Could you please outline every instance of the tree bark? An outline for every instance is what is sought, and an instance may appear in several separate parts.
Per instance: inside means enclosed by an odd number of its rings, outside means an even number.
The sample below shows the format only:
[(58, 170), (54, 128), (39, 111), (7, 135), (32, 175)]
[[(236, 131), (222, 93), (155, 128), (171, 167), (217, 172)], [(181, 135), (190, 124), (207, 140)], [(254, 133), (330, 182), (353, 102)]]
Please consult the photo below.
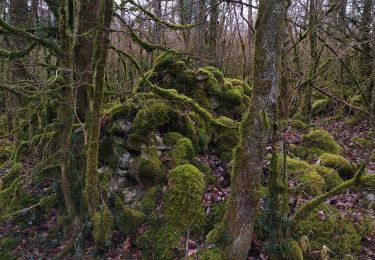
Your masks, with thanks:
[(256, 23), (254, 66), (253, 93), (250, 108), (244, 116), (240, 131), (240, 142), (235, 154), (232, 180), (231, 193), (228, 204), (228, 208), (224, 220), (224, 228), (227, 239), (227, 244), (224, 249), (224, 255), (225, 259), (246, 259), (251, 243), (252, 235), (260, 200), (260, 188), (263, 163), (266, 157), (266, 148), (270, 135), (270, 126), (269, 122), (274, 115), (277, 103), (277, 94), (281, 76), (281, 64), (282, 46), (284, 34), (284, 21), (286, 10), (287, 1), (281, 0), (261, 0), (259, 6), (258, 15)]
[(85, 189), (85, 198), (88, 209), (91, 212), (95, 210), (99, 202), (98, 171), (97, 173), (98, 159), (99, 138), (100, 130), (100, 116), (103, 96), (104, 88), (104, 77), (106, 61), (110, 42), (110, 28), (112, 17), (112, 7), (113, 3), (112, 0), (101, 0), (99, 15), (97, 17), (101, 18), (99, 26), (97, 30), (94, 46), (94, 52), (93, 61), (95, 65), (94, 80), (94, 89), (93, 98), (90, 103), (90, 128), (88, 134), (88, 147), (86, 160)]

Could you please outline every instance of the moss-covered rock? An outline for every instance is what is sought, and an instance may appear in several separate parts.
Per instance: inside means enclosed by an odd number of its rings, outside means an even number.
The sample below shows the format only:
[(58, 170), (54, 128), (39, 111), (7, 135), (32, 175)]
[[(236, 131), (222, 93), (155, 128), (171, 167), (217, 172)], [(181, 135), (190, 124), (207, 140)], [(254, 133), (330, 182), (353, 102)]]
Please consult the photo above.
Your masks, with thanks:
[(116, 223), (117, 229), (121, 232), (126, 235), (135, 235), (136, 232), (139, 227), (144, 223), (146, 216), (141, 211), (134, 209), (126, 207), (123, 207), (121, 211), (117, 214), (116, 215)]
[(355, 173), (355, 169), (352, 166), (348, 160), (343, 157), (342, 156), (333, 154), (325, 153), (319, 157), (320, 161), (320, 164), (326, 167), (334, 169), (339, 173), (341, 177), (345, 179), (349, 179), (353, 177)]
[(177, 232), (173, 226), (165, 225), (155, 224), (145, 231), (143, 235), (137, 238), (137, 244), (142, 250), (142, 259), (148, 260), (155, 259), (166, 260), (181, 259), (182, 256), (177, 253), (176, 249), (179, 245), (180, 241), (181, 233)]
[(166, 170), (158, 155), (158, 150), (154, 147), (149, 147), (146, 149), (142, 150), (142, 155), (139, 161), (137, 176), (138, 181), (142, 184), (146, 186), (151, 186), (156, 183), (164, 181), (166, 178)]
[(173, 147), (169, 152), (168, 154), (173, 160), (173, 165), (176, 166), (183, 164), (188, 164), (193, 162), (195, 154), (194, 150), (193, 145), (190, 139), (184, 137), (177, 140), (176, 144)]
[(163, 136), (163, 140), (164, 144), (168, 146), (172, 146), (176, 144), (179, 139), (184, 138), (184, 137), (181, 133), (177, 132), (169, 132)]
[(142, 199), (140, 207), (141, 211), (146, 215), (144, 216), (150, 216), (151, 213), (156, 209), (157, 205), (157, 199), (160, 193), (159, 189), (156, 187), (152, 187), (148, 189), (144, 195), (143, 199)]
[(143, 108), (139, 110), (135, 118), (133, 123), (132, 132), (129, 137), (127, 143), (127, 148), (130, 150), (141, 151), (141, 145), (147, 143), (150, 132), (155, 131), (159, 127), (163, 125), (169, 121), (169, 116), (171, 109), (165, 102), (161, 101), (155, 101), (144, 104)]
[(94, 240), (97, 245), (105, 245), (111, 238), (114, 223), (114, 219), (110, 211), (107, 207), (102, 207), (104, 208), (94, 214), (92, 219), (93, 221), (93, 236)]
[(302, 143), (303, 146), (307, 149), (309, 153), (317, 155), (320, 155), (324, 153), (340, 154), (343, 152), (343, 148), (338, 144), (335, 141), (332, 135), (328, 132), (324, 130), (315, 130), (303, 136)]
[(202, 199), (203, 197), (205, 186), (203, 174), (195, 167), (189, 164), (184, 164), (177, 167), (171, 171), (168, 183), (169, 183), (170, 190), (165, 201), (165, 205), (166, 219), (168, 224), (174, 226), (177, 230), (184, 231), (189, 228), (196, 232), (201, 232), (206, 222), (206, 218)]
[(6, 161), (10, 159), (13, 153), (13, 149), (12, 146), (4, 146), (0, 147), (0, 165)]
[(329, 106), (329, 100), (327, 99), (320, 99), (315, 101), (314, 101), (312, 105), (312, 111), (313, 115), (317, 115), (324, 114), (327, 110)]
[(291, 177), (296, 179), (303, 191), (309, 195), (313, 195), (314, 196), (322, 194), (325, 191), (326, 187), (324, 179), (317, 173), (313, 166), (309, 165), (307, 162), (300, 160), (292, 159), (288, 157), (287, 160), (287, 172)]
[(344, 181), (336, 170), (319, 165), (318, 164), (315, 168), (317, 172), (325, 181), (327, 190), (329, 191), (336, 187), (344, 182)]
[(336, 253), (339, 257), (346, 254), (352, 255), (355, 259), (361, 250), (361, 236), (352, 223), (344, 217), (342, 216), (340, 212), (328, 205), (322, 205), (313, 211), (310, 216), (296, 224), (295, 228), (297, 239), (305, 235), (308, 237), (311, 245), (311, 250), (321, 250), (324, 244), (331, 250)]

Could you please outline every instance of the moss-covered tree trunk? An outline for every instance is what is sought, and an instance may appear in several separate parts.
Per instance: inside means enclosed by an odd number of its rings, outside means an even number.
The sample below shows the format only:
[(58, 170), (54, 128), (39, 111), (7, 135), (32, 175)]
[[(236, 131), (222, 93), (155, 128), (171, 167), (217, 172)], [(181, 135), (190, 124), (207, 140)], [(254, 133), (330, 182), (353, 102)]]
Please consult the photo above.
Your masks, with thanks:
[[(309, 0), (309, 27), (312, 28), (309, 34), (310, 52), (310, 65), (308, 77), (310, 78), (314, 76), (316, 72), (318, 66), (319, 60), (319, 56), (317, 46), (317, 40), (316, 23), (318, 18), (317, 15), (316, 0)], [(306, 83), (304, 97), (304, 116), (307, 123), (310, 123), (312, 114), (312, 101), (313, 83), (312, 79)]]
[(280, 72), (281, 54), (284, 31), (284, 23), (287, 1), (281, 0), (261, 0), (259, 4), (258, 16), (256, 23), (254, 66), (253, 93), (251, 103), (249, 110), (245, 115), (240, 130), (240, 142), (235, 155), (232, 182), (232, 189), (228, 204), (228, 208), (224, 220), (224, 233), (226, 237), (226, 245), (224, 249), (224, 255), (225, 259), (246, 259), (250, 246), (253, 233), (253, 229), (260, 200), (260, 188), (263, 163), (266, 157), (266, 148), (270, 133), (270, 122), (277, 104), (277, 95), (279, 82), (281, 77)]
[(98, 177), (97, 169), (98, 161), (99, 136), (100, 132), (100, 117), (104, 87), (104, 78), (106, 61), (110, 40), (110, 28), (112, 17), (112, 7), (113, 3), (112, 0), (101, 0), (98, 16), (101, 20), (100, 24), (97, 30), (94, 46), (94, 50), (93, 61), (95, 65), (94, 80), (94, 92), (89, 106), (90, 110), (90, 121), (88, 135), (88, 145), (86, 161), (85, 188), (85, 200), (89, 211), (93, 211), (98, 204), (99, 200)]
[(71, 193), (71, 183), (69, 178), (71, 169), (71, 160), (73, 159), (71, 155), (72, 151), (72, 127), (74, 122), (73, 113), (73, 94), (71, 88), (73, 81), (72, 74), (72, 60), (71, 43), (72, 27), (70, 27), (68, 23), (70, 15), (68, 11), (66, 0), (60, 0), (59, 5), (60, 9), (59, 14), (59, 27), (61, 48), (64, 54), (59, 57), (60, 74), (64, 79), (62, 83), (58, 117), (61, 127), (59, 138), (61, 153), (61, 188), (63, 193), (68, 216), (73, 220), (76, 216), (76, 208)]
[(78, 76), (77, 80), (76, 101), (76, 109), (77, 115), (83, 123), (85, 120), (85, 114), (88, 110), (88, 91), (92, 83), (93, 79), (94, 66), (92, 57), (94, 45), (93, 38), (96, 36), (93, 29), (98, 26), (100, 21), (97, 16), (98, 6), (99, 8), (98, 1), (94, 0), (82, 0), (78, 2), (78, 11), (77, 34), (80, 36), (76, 38), (74, 49), (75, 70)]

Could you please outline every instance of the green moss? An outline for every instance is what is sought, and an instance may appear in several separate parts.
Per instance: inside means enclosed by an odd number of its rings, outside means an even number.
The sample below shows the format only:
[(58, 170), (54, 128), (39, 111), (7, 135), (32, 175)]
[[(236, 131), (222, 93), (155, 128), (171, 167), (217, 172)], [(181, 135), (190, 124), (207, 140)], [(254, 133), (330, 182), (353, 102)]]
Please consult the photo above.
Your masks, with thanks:
[(13, 153), (13, 150), (12, 146), (2, 146), (4, 147), (0, 147), (0, 165), (6, 161), (10, 159)]
[(135, 150), (140, 151), (141, 147), (141, 144), (146, 143), (149, 133), (155, 130), (169, 121), (169, 113), (171, 109), (165, 102), (160, 101), (156, 101), (148, 104), (145, 104), (143, 108), (139, 110), (135, 118), (133, 123), (132, 132), (128, 138), (127, 147), (131, 150)]
[(290, 242), (290, 246), (289, 257), (290, 260), (302, 260), (304, 259), (303, 254), (303, 252), (297, 241), (294, 240)]
[(175, 230), (174, 226), (156, 224), (156, 225), (151, 226), (151, 228), (145, 231), (143, 235), (137, 238), (137, 244), (142, 250), (142, 259), (148, 260), (155, 259), (166, 260), (181, 259), (180, 256), (176, 255), (176, 248), (179, 246), (181, 234)]
[(197, 168), (189, 164), (184, 164), (177, 167), (171, 171), (168, 183), (170, 187), (165, 203), (166, 217), (167, 223), (176, 227), (177, 230), (184, 231), (189, 228), (198, 233), (202, 231), (202, 227), (205, 225), (206, 219), (202, 200), (204, 192), (205, 186), (203, 175)]
[(322, 194), (326, 189), (324, 180), (316, 171), (313, 166), (309, 165), (307, 162), (289, 158), (288, 156), (287, 161), (287, 173), (298, 181), (302, 188), (304, 192), (310, 195), (316, 196)]
[(177, 132), (168, 132), (168, 133), (164, 135), (163, 140), (164, 144), (168, 146), (172, 146), (176, 144), (178, 140), (184, 137), (181, 133)]
[(297, 223), (295, 227), (297, 237), (299, 238), (305, 235), (307, 236), (310, 242), (312, 250), (320, 250), (325, 245), (339, 256), (346, 254), (350, 254), (356, 258), (361, 250), (361, 236), (350, 221), (343, 217), (340, 212), (328, 205), (322, 205), (312, 212), (311, 216)]
[(109, 137), (105, 137), (100, 140), (99, 145), (99, 152), (98, 157), (99, 161), (100, 161), (114, 169), (117, 168), (119, 160), (119, 156), (115, 153), (115, 149), (114, 144), (111, 138)]
[(196, 78), (204, 78), (204, 90), (208, 95), (220, 97), (222, 94), (222, 89), (219, 83), (219, 82), (212, 73), (212, 72), (206, 69), (202, 69), (201, 67), (196, 73)]
[(343, 157), (342, 156), (333, 154), (325, 153), (319, 157), (320, 161), (320, 164), (326, 167), (334, 169), (339, 173), (341, 177), (345, 179), (349, 179), (353, 177), (355, 173), (355, 169), (352, 166), (348, 160)]
[(10, 171), (0, 178), (0, 191), (6, 188), (18, 177), (19, 177), (19, 174), (22, 169), (23, 165), (19, 163), (15, 163), (10, 170)]
[(223, 74), (219, 69), (212, 66), (208, 66), (204, 68), (206, 70), (212, 73), (212, 74), (219, 83), (223, 83), (224, 81), (224, 76)]
[(123, 207), (121, 211), (117, 214), (116, 215), (116, 223), (117, 229), (121, 232), (126, 235), (134, 235), (138, 228), (143, 224), (145, 220), (145, 216), (141, 211), (134, 209), (129, 208), (127, 207)]
[(317, 165), (315, 168), (317, 172), (325, 181), (327, 190), (329, 191), (336, 187), (344, 182), (337, 171), (333, 169), (328, 168), (320, 165)]
[(319, 115), (325, 113), (327, 111), (329, 104), (329, 100), (327, 99), (318, 99), (320, 100), (316, 100), (312, 105), (312, 111), (313, 115)]
[(291, 121), (291, 124), (292, 128), (296, 129), (296, 130), (304, 132), (305, 131), (306, 131), (308, 126), (303, 121), (298, 119), (295, 119)]
[(244, 98), (244, 94), (242, 88), (238, 87), (234, 87), (236, 88), (229, 89), (229, 90), (225, 92), (224, 97), (225, 97), (226, 105), (231, 106), (241, 105), (243, 102)]
[(375, 174), (365, 174), (361, 179), (361, 189), (371, 192), (375, 192)]
[(17, 258), (17, 257), (13, 255), (12, 251), (16, 248), (19, 242), (19, 239), (14, 237), (3, 237), (1, 238), (0, 239), (0, 259), (9, 260), (16, 260)]
[(0, 213), (5, 213), (10, 206), (10, 203), (11, 205), (13, 199), (15, 198), (17, 193), (18, 187), (20, 181), (20, 177), (19, 177), (12, 182), (10, 186), (0, 192)]
[(200, 260), (221, 260), (223, 259), (222, 255), (222, 251), (218, 248), (209, 248), (211, 249), (206, 249), (199, 251), (198, 256)]
[(173, 158), (173, 165), (176, 166), (183, 164), (185, 164), (192, 163), (195, 155), (193, 145), (190, 139), (183, 137), (185, 138), (180, 138), (173, 147), (168, 153), (171, 158)]
[(154, 147), (150, 147), (146, 149), (147, 151), (143, 150), (143, 155), (141, 159), (140, 157), (137, 175), (138, 179), (139, 182), (144, 185), (147, 186), (153, 185), (155, 183), (165, 180), (166, 172), (166, 170), (160, 159), (158, 155), (158, 150)]
[(104, 171), (99, 174), (99, 182), (102, 187), (107, 188), (108, 188), (109, 185), (112, 178), (112, 172), (110, 168), (106, 168)]
[(241, 86), (244, 92), (247, 96), (251, 96), (251, 87), (243, 81), (238, 79), (232, 79), (226, 78), (227, 81), (232, 82), (230, 83), (234, 86)]
[(192, 94), (192, 96), (199, 104), (205, 108), (210, 109), (212, 109), (212, 107), (211, 103), (204, 90), (200, 89), (196, 89)]
[(207, 228), (208, 232), (209, 231), (213, 229), (220, 224), (223, 219), (224, 216), (227, 208), (227, 201), (224, 202), (216, 203), (211, 207), (208, 217)]
[(93, 231), (93, 236), (94, 240), (97, 245), (105, 245), (111, 238), (114, 223), (114, 219), (110, 211), (107, 207), (104, 207), (104, 208), (94, 214), (93, 219), (92, 217), (94, 230)]
[(334, 139), (330, 133), (324, 130), (315, 130), (303, 136), (302, 143), (302, 145), (310, 152), (308, 153), (313, 153), (317, 155), (320, 155), (324, 153), (340, 154), (343, 152), (343, 148), (339, 145), (336, 143)]
[(156, 209), (157, 205), (157, 199), (160, 193), (159, 189), (156, 187), (150, 187), (146, 192), (141, 202), (140, 208), (143, 213), (147, 216), (148, 216)]
[(354, 137), (350, 140), (353, 140), (351, 141), (361, 146), (368, 147), (370, 147), (371, 143), (371, 140), (365, 138), (359, 137)]

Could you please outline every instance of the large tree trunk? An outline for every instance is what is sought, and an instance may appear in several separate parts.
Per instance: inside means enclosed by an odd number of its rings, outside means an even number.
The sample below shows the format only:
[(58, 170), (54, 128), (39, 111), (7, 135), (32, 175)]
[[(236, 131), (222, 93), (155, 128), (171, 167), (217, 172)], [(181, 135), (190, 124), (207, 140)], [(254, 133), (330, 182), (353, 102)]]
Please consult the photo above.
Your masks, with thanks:
[(104, 88), (104, 78), (105, 68), (110, 39), (110, 28), (112, 17), (112, 0), (101, 0), (100, 10), (97, 16), (101, 18), (99, 26), (97, 30), (94, 46), (94, 50), (93, 61), (95, 65), (94, 80), (94, 89), (93, 98), (90, 102), (90, 121), (88, 135), (88, 145), (86, 165), (85, 198), (89, 211), (94, 211), (99, 201), (98, 172), (97, 173), (98, 159), (99, 138), (100, 130), (100, 116), (103, 96)]
[(243, 122), (240, 131), (240, 142), (235, 154), (232, 183), (232, 191), (229, 199), (227, 212), (224, 221), (224, 228), (228, 243), (224, 249), (224, 253), (225, 259), (234, 259), (239, 260), (246, 259), (250, 247), (256, 215), (259, 206), (261, 177), (263, 168), (263, 163), (266, 157), (266, 148), (270, 133), (270, 121), (274, 115), (277, 102), (278, 87), (281, 76), (281, 71), (280, 67), (284, 32), (284, 22), (287, 1), (281, 0), (261, 0), (259, 7), (256, 25), (254, 67), (253, 92), (251, 103), (249, 110), (244, 116)]

